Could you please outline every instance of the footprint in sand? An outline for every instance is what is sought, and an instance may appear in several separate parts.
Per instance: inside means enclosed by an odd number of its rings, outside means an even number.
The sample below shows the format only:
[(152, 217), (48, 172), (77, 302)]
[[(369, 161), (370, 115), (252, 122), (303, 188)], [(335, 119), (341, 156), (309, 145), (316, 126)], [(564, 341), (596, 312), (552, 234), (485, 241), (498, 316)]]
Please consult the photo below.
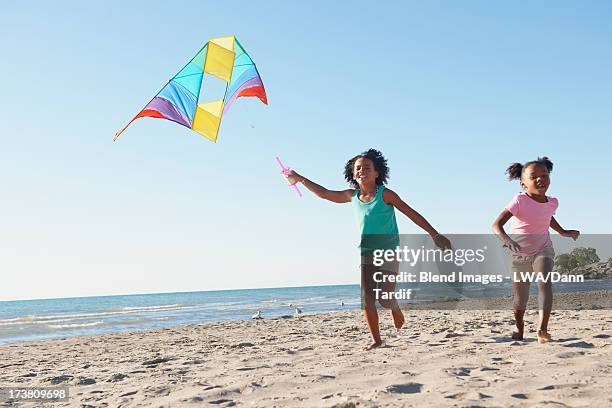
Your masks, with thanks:
[(266, 365), (261, 365), (263, 366), (247, 367), (240, 367), (235, 369), (238, 371), (248, 371), (255, 370), (263, 368), (270, 368), (270, 366)]
[(549, 385), (536, 389), (539, 390), (546, 391), (550, 390), (559, 389), (569, 388), (573, 389), (577, 389), (585, 386), (585, 384), (559, 384), (555, 385)]
[(204, 364), (205, 362), (205, 360), (196, 359), (194, 360), (190, 360), (183, 362), (183, 365), (193, 365)]
[(241, 343), (230, 345), (230, 348), (246, 348), (253, 347), (256, 345), (250, 342), (241, 342)]
[(457, 368), (447, 369), (446, 372), (451, 375), (458, 376), (469, 376), (471, 372), (471, 368), (464, 367), (461, 367)]
[(146, 396), (147, 397), (160, 397), (167, 396), (169, 395), (171, 391), (169, 387), (165, 386), (158, 386), (154, 387), (148, 387), (144, 390), (147, 391)]
[(142, 365), (147, 366), (153, 366), (158, 364), (167, 362), (172, 360), (172, 358), (166, 357), (159, 357), (161, 358), (157, 358), (150, 360), (144, 361), (142, 364)]
[(480, 368), (480, 371), (498, 371), (501, 369), (497, 368), (484, 366)]
[(115, 373), (117, 374), (113, 374), (107, 381), (108, 382), (118, 382), (123, 380), (126, 378), (128, 378), (128, 375), (120, 373)]
[(585, 341), (581, 341), (572, 343), (566, 344), (564, 344), (563, 347), (568, 347), (587, 348), (592, 348), (594, 347), (593, 343), (583, 342)]
[(183, 400), (184, 402), (188, 402), (197, 403), (204, 401), (204, 398), (200, 396), (195, 396), (191, 398)]
[(72, 380), (74, 377), (70, 375), (62, 375), (58, 376), (52, 377), (46, 379), (46, 381), (51, 383), (52, 384), (58, 384)]
[(556, 339), (557, 344), (558, 343), (562, 343), (570, 341), (580, 340), (580, 338), (576, 337), (572, 337), (568, 338), (562, 338)]
[(391, 393), (406, 394), (412, 394), (421, 392), (423, 385), (424, 384), (409, 382), (411, 383), (399, 384), (391, 385), (386, 388), (386, 391)]
[[(219, 399), (217, 400), (209, 401), (210, 404), (214, 404), (218, 405), (220, 404), (224, 404), (228, 403), (228, 406), (234, 405), (234, 401), (227, 399)], [(230, 403), (232, 404), (229, 404)]]
[(450, 394), (445, 396), (444, 398), (453, 399), (457, 399), (462, 397), (467, 393), (460, 392), (458, 393)]
[(250, 382), (250, 383), (241, 388), (240, 391), (241, 394), (249, 394), (253, 393), (256, 389), (258, 389), (262, 387), (262, 385), (256, 382)]
[[(333, 405), (331, 408), (356, 408), (357, 406), (355, 403), (355, 402), (350, 401), (352, 402), (342, 402), (338, 404)], [(359, 404), (359, 403), (363, 401), (360, 401), (356, 403), (361, 406), (365, 405), (363, 403)]]
[(556, 354), (555, 356), (562, 359), (572, 358), (581, 356), (585, 354), (585, 352), (581, 351), (567, 351), (569, 352), (564, 352)]

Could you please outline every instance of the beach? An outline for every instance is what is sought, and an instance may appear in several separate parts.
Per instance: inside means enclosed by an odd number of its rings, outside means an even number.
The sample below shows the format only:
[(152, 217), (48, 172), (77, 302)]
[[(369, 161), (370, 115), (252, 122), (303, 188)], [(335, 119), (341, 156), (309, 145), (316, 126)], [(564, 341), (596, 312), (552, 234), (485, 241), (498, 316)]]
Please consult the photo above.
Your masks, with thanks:
[[(555, 310), (549, 327), (555, 341), (544, 345), (537, 344), (535, 333), (537, 314), (532, 308), (526, 315), (526, 337), (524, 341), (510, 340), (513, 321), (510, 310), (430, 310), (405, 310), (406, 324), (397, 336), (387, 311), (380, 310), (384, 346), (366, 353), (361, 349), (369, 340), (367, 327), (359, 310), (189, 325), (180, 327), (0, 345), (0, 387), (37, 387), (68, 386), (70, 397), (67, 402), (47, 403), (43, 406), (96, 407), (179, 407), (183, 406), (328, 407), (474, 406), (501, 407), (543, 406), (554, 407), (608, 406), (612, 404), (612, 315), (609, 310), (610, 291), (593, 310)], [(42, 406), (39, 402), (18, 402), (3, 400), (0, 406)], [(592, 295), (573, 293), (573, 301), (591, 302)], [(505, 297), (487, 301), (498, 309), (510, 299)]]

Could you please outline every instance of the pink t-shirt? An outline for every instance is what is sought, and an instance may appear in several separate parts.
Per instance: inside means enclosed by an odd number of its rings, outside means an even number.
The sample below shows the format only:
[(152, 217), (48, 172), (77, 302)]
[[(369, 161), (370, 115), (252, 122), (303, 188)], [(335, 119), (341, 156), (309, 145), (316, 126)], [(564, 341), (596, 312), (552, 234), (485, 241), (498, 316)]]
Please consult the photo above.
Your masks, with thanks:
[(547, 197), (548, 201), (544, 203), (537, 202), (522, 191), (514, 197), (505, 208), (514, 216), (514, 221), (511, 234), (515, 235), (514, 239), (522, 247), (518, 255), (529, 256), (534, 255), (546, 248), (552, 248), (549, 230), (551, 220), (558, 206), (558, 199), (551, 197)]

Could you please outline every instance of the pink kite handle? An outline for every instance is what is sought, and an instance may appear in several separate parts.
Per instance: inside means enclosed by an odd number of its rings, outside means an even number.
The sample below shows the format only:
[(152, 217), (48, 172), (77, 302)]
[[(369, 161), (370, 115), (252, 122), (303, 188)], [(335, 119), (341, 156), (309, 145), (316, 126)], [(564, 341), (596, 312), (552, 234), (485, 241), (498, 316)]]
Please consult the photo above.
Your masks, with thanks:
[[(291, 169), (289, 167), (285, 168), (280, 159), (277, 155), (276, 158), (276, 160), (281, 168), (281, 173), (285, 175), (289, 173)], [(293, 186), (298, 196), (302, 197), (302, 194), (297, 185), (297, 180), (292, 183), (289, 185)]]
[(302, 194), (297, 185), (298, 184), (294, 184), (293, 186), (295, 190), (299, 197), (302, 197)]

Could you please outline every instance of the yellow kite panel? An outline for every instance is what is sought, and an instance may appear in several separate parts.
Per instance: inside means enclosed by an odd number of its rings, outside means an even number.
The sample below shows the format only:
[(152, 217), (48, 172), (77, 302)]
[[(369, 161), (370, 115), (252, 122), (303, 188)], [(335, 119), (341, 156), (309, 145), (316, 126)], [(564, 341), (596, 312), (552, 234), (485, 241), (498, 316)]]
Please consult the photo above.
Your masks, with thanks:
[(234, 61), (234, 52), (213, 42), (209, 42), (204, 70), (205, 72), (225, 81), (230, 82)]
[(195, 114), (192, 129), (206, 137), (213, 142), (216, 142), (220, 125), (223, 108), (223, 100), (209, 102), (198, 105)]
[(209, 41), (220, 46), (225, 48), (231, 51), (235, 51), (234, 46), (234, 36), (225, 36), (227, 37), (222, 37), (210, 39)]

